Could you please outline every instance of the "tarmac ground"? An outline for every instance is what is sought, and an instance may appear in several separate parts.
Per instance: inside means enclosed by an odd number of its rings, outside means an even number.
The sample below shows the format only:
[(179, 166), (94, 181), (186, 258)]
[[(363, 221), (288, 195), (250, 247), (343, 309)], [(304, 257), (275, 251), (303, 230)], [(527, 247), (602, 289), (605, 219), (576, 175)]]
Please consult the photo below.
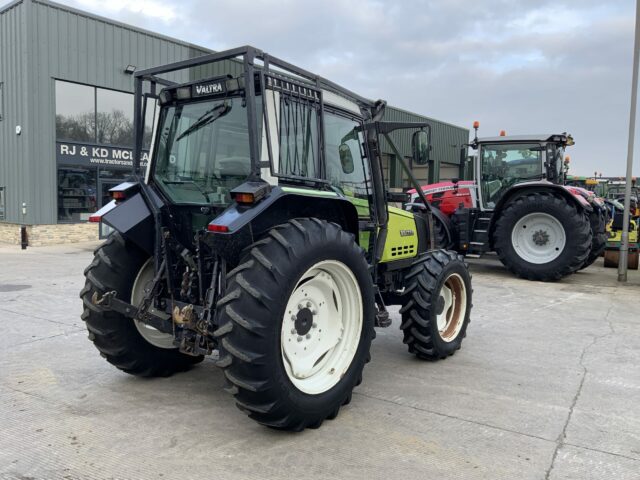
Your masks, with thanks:
[(139, 379), (120, 372), (103, 360), (89, 340), (80, 315), (82, 308), (78, 294), (84, 283), (83, 268), (91, 262), (94, 244), (32, 248), (0, 246), (0, 318), (6, 332), (0, 336), (0, 479), (273, 479), (277, 478), (334, 479), (640, 479), (640, 271), (630, 271), (628, 284), (618, 284), (615, 270), (603, 268), (602, 261), (557, 283), (532, 282), (515, 278), (493, 257), (470, 261), (474, 288), (472, 319), (462, 349), (444, 362), (422, 362), (410, 355), (402, 341), (397, 310), (392, 308), (393, 326), (379, 330), (362, 383), (355, 391), (352, 403), (319, 429), (295, 434), (275, 431), (256, 424), (235, 407), (232, 397), (222, 390), (223, 376), (210, 359), (188, 372), (163, 379)]

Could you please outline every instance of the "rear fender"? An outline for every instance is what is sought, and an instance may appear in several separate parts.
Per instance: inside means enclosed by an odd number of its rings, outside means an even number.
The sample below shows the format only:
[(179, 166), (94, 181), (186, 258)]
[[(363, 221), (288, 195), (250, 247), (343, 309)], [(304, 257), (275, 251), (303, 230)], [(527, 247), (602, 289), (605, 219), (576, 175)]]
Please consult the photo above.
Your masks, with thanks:
[[(306, 190), (275, 187), (266, 198), (254, 205), (245, 206), (235, 203), (230, 206), (209, 224), (209, 231), (205, 238), (206, 242), (231, 264), (237, 263), (243, 250), (257, 240), (272, 228), (295, 218), (312, 217), (336, 223), (344, 230), (354, 235), (356, 242), (360, 243), (358, 235), (359, 230), (357, 209), (348, 199), (331, 192)], [(215, 228), (219, 231), (210, 231)]]
[[(152, 214), (141, 193), (136, 193), (130, 198), (120, 203), (113, 203), (109, 204), (95, 214), (100, 214), (100, 220), (120, 233), (125, 238), (138, 246), (151, 255), (154, 251), (155, 227), (155, 222)], [(108, 210), (103, 213), (102, 210)]]

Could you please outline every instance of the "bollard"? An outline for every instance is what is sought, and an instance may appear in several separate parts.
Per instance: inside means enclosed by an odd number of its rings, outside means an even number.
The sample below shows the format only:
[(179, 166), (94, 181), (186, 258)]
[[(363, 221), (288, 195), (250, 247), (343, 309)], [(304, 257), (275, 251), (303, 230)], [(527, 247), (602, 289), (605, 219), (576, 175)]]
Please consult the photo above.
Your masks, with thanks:
[(27, 229), (25, 225), (21, 225), (21, 249), (24, 250), (28, 247), (28, 242)]

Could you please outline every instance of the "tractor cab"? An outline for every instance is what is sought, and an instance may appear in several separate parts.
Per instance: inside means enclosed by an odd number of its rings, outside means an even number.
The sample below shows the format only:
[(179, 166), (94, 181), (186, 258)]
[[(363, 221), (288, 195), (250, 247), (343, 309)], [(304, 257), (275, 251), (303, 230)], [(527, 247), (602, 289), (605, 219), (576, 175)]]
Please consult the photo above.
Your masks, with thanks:
[(475, 174), (478, 185), (478, 204), (482, 210), (494, 210), (505, 194), (515, 185), (527, 182), (545, 180), (554, 184), (562, 184), (565, 171), (564, 159), (566, 146), (573, 145), (573, 140), (571, 136), (565, 133), (557, 134), (506, 136), (502, 135), (497, 137), (475, 138), (471, 145), (477, 152), (477, 158), (475, 166)]

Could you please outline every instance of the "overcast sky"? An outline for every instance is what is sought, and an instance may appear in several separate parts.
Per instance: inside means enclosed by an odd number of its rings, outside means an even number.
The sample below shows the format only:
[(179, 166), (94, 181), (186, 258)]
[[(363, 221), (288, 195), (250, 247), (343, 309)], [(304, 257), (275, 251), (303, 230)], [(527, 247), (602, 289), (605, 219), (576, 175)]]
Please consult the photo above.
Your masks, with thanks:
[[(479, 119), (481, 135), (496, 135), (503, 128), (508, 134), (572, 132), (577, 144), (569, 150), (573, 174), (625, 175), (635, 6), (633, 1), (545, 0), (428, 1), (370, 0), (353, 1), (341, 0), (234, 0), (230, 1), (192, 0), (60, 0), (66, 4), (216, 50), (250, 44), (309, 69), (370, 98), (384, 98), (392, 105), (466, 127)], [(640, 174), (640, 159), (635, 161), (634, 174)]]

